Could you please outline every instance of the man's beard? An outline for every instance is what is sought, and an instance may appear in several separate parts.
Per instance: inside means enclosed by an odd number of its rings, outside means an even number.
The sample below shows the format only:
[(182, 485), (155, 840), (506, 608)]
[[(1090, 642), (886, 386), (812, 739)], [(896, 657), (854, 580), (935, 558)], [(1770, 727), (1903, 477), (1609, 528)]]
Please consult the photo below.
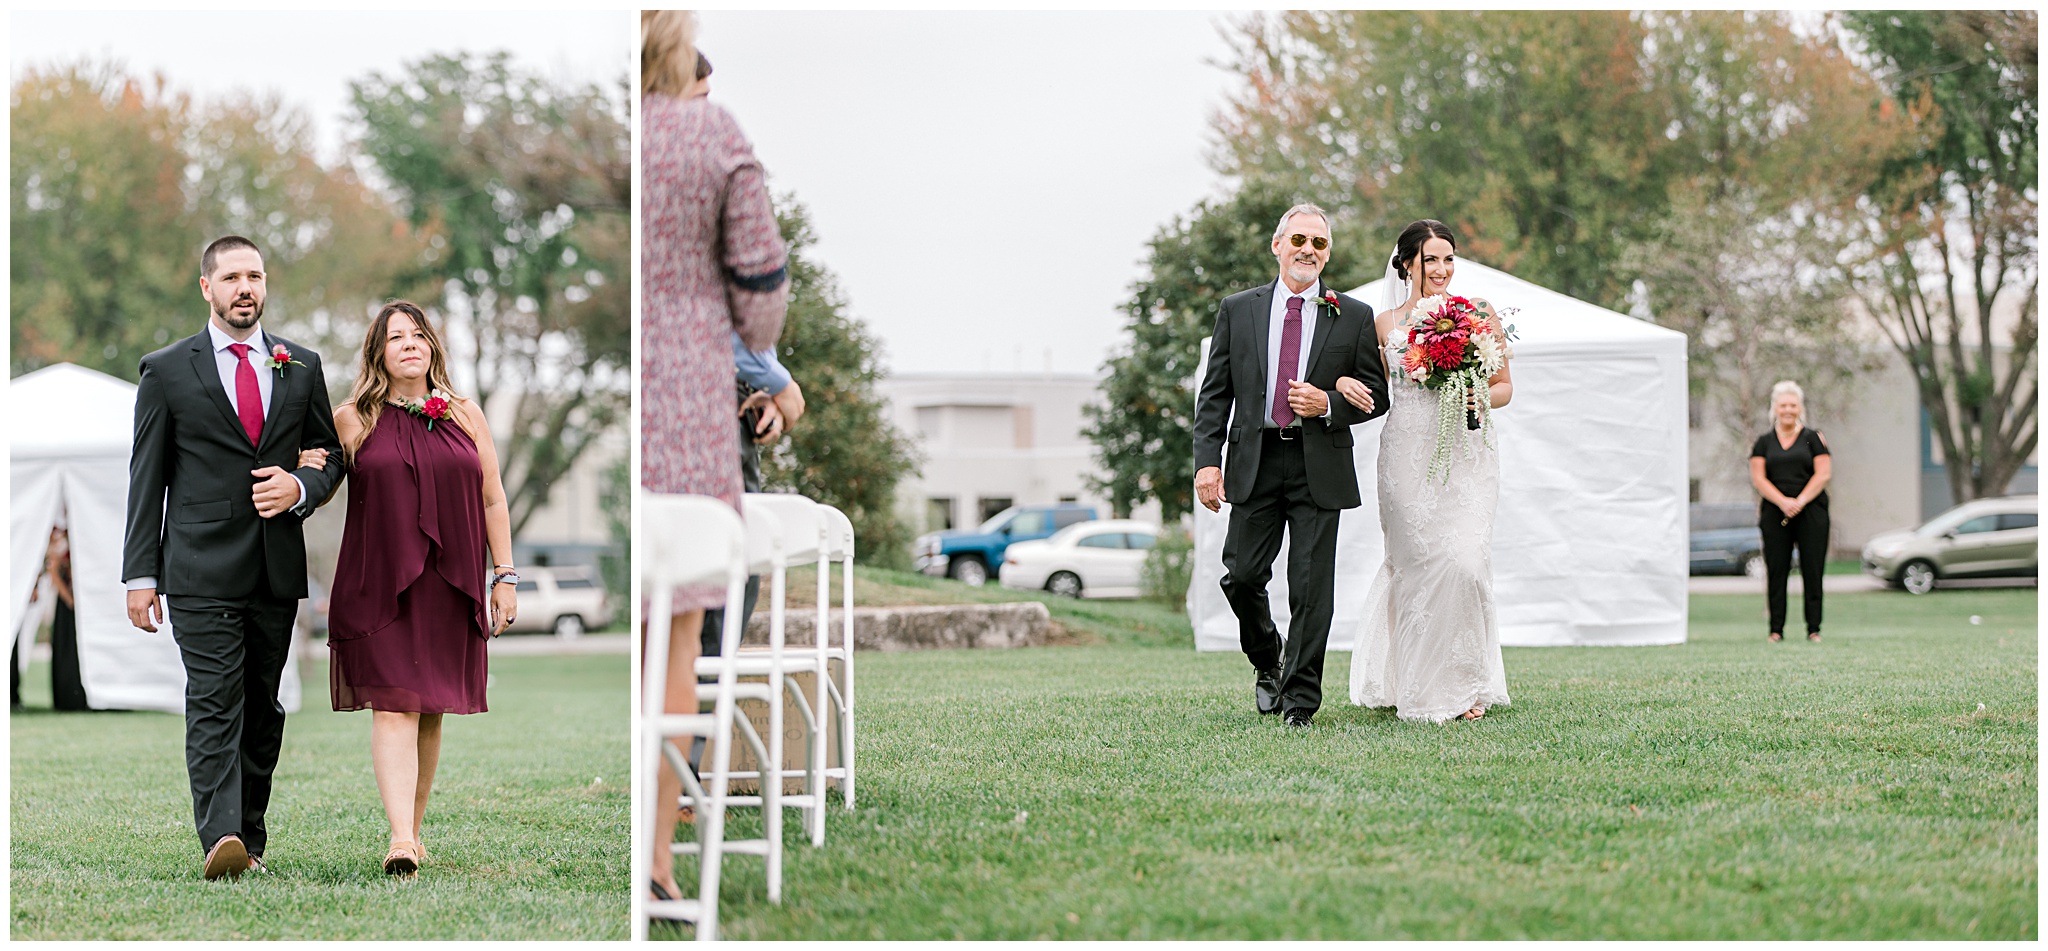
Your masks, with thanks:
[(251, 300), (253, 306), (249, 315), (246, 319), (239, 319), (232, 314), (236, 301), (231, 301), (224, 307), (218, 303), (214, 307), (214, 313), (229, 325), (237, 329), (248, 329), (254, 326), (259, 322), (263, 312), (263, 302)]

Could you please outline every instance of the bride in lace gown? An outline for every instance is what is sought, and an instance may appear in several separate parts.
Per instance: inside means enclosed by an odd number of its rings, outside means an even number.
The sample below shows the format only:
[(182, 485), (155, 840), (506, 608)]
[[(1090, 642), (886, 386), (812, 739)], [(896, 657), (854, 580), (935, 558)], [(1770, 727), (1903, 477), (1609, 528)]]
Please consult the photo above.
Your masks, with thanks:
[[(1385, 303), (1376, 320), (1387, 367), (1390, 405), (1380, 442), (1377, 487), (1386, 558), (1372, 585), (1352, 656), (1350, 698), (1358, 706), (1395, 707), (1401, 719), (1435, 722), (1479, 718), (1491, 706), (1509, 704), (1494, 604), (1491, 549), (1499, 479), (1498, 455), (1481, 432), (1453, 426), (1452, 468), (1448, 479), (1427, 476), (1438, 435), (1437, 395), (1398, 373), (1399, 353), (1388, 345), (1404, 341), (1414, 306), (1421, 298), (1448, 293), (1455, 266), (1455, 239), (1441, 222), (1422, 219), (1402, 231), (1389, 270)], [(1513, 390), (1506, 364), (1488, 380), (1489, 409), (1507, 405)], [(1338, 391), (1354, 404), (1365, 396), (1365, 387), (1348, 378), (1338, 381)], [(1500, 320), (1488, 303), (1472, 297), (1474, 306), (1498, 328)]]

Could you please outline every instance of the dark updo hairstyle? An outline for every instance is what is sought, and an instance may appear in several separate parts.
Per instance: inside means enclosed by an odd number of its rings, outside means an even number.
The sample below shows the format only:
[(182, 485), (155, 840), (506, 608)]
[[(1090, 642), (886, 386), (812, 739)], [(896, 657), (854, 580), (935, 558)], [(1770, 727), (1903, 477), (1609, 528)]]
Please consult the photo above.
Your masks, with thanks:
[(1455, 251), (1458, 242), (1446, 225), (1434, 219), (1422, 219), (1412, 223), (1400, 233), (1390, 262), (1400, 280), (1405, 284), (1412, 281), (1405, 262), (1416, 258), (1424, 244), (1431, 238), (1440, 238), (1450, 243)]

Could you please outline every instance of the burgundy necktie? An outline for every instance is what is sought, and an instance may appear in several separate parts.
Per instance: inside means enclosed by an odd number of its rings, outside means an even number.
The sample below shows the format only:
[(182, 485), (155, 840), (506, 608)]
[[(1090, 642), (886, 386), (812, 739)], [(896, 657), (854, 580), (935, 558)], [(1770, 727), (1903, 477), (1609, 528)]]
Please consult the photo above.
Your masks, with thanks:
[(263, 411), (256, 373), (248, 358), (248, 354), (252, 348), (248, 344), (236, 343), (229, 347), (239, 361), (236, 371), (236, 401), (238, 415), (253, 446), (259, 443), (263, 420)]
[(1296, 417), (1288, 401), (1288, 382), (1298, 373), (1301, 338), (1301, 316), (1304, 300), (1295, 295), (1288, 300), (1276, 373), (1272, 411), (1273, 419), (1278, 426), (1284, 428), (1292, 424)]

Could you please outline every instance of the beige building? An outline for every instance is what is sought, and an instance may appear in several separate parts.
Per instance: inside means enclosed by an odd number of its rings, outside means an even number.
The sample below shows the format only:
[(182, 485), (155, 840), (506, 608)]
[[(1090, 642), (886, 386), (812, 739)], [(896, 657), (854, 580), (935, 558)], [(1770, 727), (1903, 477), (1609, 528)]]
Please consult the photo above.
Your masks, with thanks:
[[(1093, 445), (1082, 436), (1083, 406), (1097, 398), (1098, 377), (1088, 373), (902, 373), (880, 380), (877, 389), (895, 426), (915, 443), (924, 460), (919, 472), (898, 484), (899, 513), (915, 532), (972, 527), (1008, 506), (1073, 502), (1095, 506), (1102, 518), (1111, 515), (1107, 499), (1089, 489), (1086, 477), (1097, 472)], [(1157, 523), (1157, 503), (1146, 503), (1133, 516)]]

